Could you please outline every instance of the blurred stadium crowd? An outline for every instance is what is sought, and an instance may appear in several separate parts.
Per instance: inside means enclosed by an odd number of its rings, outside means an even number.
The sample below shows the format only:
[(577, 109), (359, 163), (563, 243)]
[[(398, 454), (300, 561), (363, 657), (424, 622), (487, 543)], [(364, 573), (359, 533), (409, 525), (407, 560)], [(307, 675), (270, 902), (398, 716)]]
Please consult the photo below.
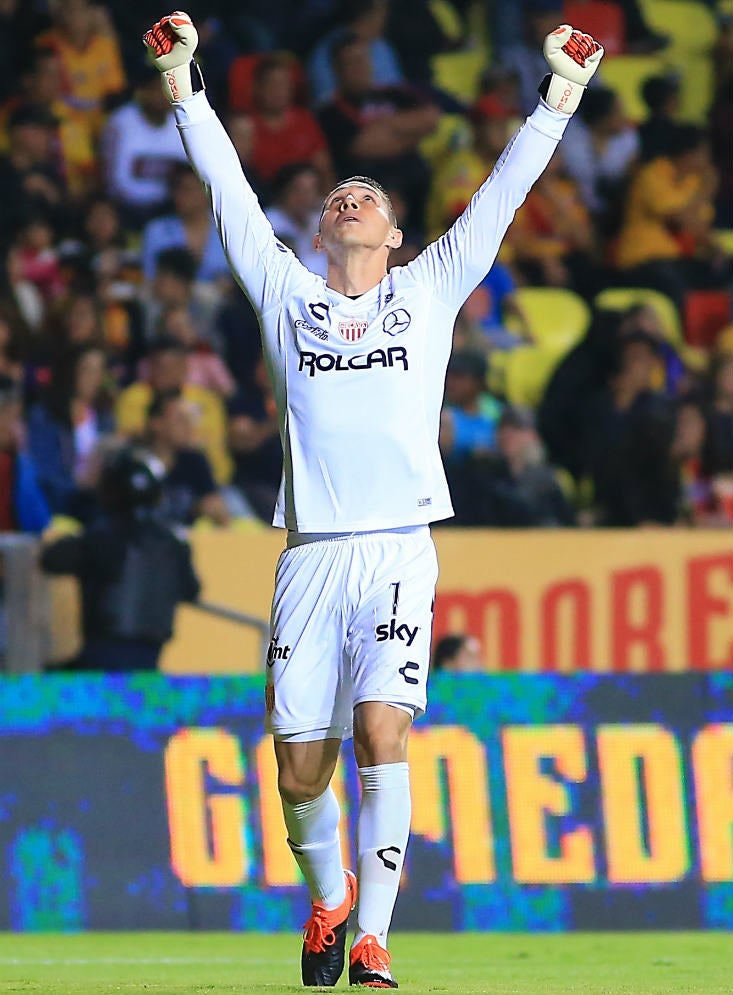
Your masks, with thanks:
[[(310, 268), (323, 273), (324, 258), (311, 249), (321, 200), (336, 178), (360, 172), (378, 178), (390, 192), (406, 237), (391, 264), (404, 264), (452, 223), (488, 174), (513, 131), (536, 103), (545, 34), (564, 20), (597, 35), (608, 54), (553, 160), (515, 218), (498, 259), (458, 316), (440, 436), (459, 526), (733, 525), (733, 154), (733, 20), (730, 7), (695, 0), (466, 2), (462, 0), (249, 0), (248, 4), (194, 1), (186, 6), (201, 34), (200, 58), (208, 91), (277, 234)], [(98, 513), (97, 484), (103, 460), (126, 438), (148, 447), (165, 465), (162, 511), (168, 522), (186, 527), (246, 527), (269, 521), (280, 477), (281, 449), (254, 313), (232, 279), (201, 188), (188, 166), (158, 74), (145, 64), (141, 35), (168, 10), (157, 3), (0, 0), (0, 531), (43, 531), (53, 517), (89, 525)]]

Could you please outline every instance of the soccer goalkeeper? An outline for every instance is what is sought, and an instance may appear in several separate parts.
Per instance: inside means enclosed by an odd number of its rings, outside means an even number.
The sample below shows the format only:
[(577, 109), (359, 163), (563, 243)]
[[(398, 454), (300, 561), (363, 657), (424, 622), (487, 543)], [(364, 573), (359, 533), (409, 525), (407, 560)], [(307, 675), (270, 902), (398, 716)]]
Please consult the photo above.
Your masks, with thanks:
[[(546, 38), (544, 50), (551, 72), (540, 86), (541, 99), (455, 225), (407, 266), (387, 269), (388, 255), (403, 239), (389, 197), (376, 181), (359, 175), (343, 180), (326, 198), (313, 244), (327, 257), (327, 279), (312, 274), (276, 239), (247, 181), (228, 136), (208, 102), (194, 55), (198, 34), (186, 13), (176, 12), (155, 24), (144, 39), (171, 103), (189, 160), (206, 189), (232, 272), (259, 315), (264, 353), (277, 403), (285, 469), (273, 524), (287, 529), (287, 544), (276, 569), (265, 699), (268, 728), (273, 733), (288, 842), (310, 890), (313, 909), (305, 926), (301, 962), (304, 985), (335, 985), (343, 971), (348, 916), (356, 904), (356, 932), (349, 956), (350, 984), (396, 989), (386, 942), (408, 842), (411, 809), (406, 745), (413, 719), (425, 710), (433, 602), (438, 570), (429, 524), (453, 515), (438, 447), (439, 417), (454, 320), (461, 305), (489, 270), (515, 212), (551, 157), (604, 51), (592, 38), (564, 24)], [(357, 829), (357, 873), (342, 868), (338, 834), (339, 807), (330, 784), (342, 740), (352, 736), (362, 790)]]

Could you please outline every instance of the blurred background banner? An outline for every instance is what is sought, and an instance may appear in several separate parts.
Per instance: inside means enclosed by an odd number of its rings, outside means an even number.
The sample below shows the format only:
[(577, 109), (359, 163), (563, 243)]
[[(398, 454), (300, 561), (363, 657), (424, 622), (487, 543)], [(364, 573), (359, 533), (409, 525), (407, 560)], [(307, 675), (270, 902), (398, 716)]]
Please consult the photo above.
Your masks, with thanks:
[[(414, 825), (394, 924), (401, 929), (462, 930), (731, 929), (733, 920), (733, 674), (642, 675), (437, 675), (431, 681), (429, 716), (418, 721), (410, 748)], [(262, 727), (262, 680), (254, 677), (80, 676), (0, 678), (0, 930), (161, 929), (298, 930), (307, 910), (307, 896), (285, 842), (271, 742)], [(352, 866), (358, 781), (348, 749), (333, 781), (342, 803), (344, 860)]]
[[(720, 530), (519, 531), (434, 529), (441, 567), (435, 611), (434, 642), (448, 632), (465, 632), (480, 639), (485, 665), (491, 671), (555, 672), (559, 671), (636, 672), (733, 669), (733, 554), (728, 533)], [(268, 619), (273, 572), (285, 538), (280, 531), (268, 530), (261, 533), (193, 532), (192, 543), (205, 599)], [(175, 639), (167, 646), (162, 665), (169, 673), (257, 671), (262, 666), (258, 633), (183, 605), (179, 612)], [(58, 600), (57, 642), (68, 639), (73, 616), (66, 597)]]

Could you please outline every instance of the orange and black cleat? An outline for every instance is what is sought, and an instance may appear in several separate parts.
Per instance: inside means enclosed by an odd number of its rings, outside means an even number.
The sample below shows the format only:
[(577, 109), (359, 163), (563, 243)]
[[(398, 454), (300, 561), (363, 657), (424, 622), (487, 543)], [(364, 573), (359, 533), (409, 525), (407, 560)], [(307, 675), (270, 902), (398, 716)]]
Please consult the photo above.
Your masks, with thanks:
[(378, 944), (375, 936), (367, 934), (353, 947), (350, 953), (349, 982), (352, 986), (361, 986), (374, 988), (397, 989), (399, 985), (389, 970), (391, 959), (389, 952)]
[(304, 925), (301, 963), (302, 979), (304, 986), (335, 986), (343, 971), (345, 956), (345, 946), (348, 917), (356, 902), (357, 892), (356, 876), (350, 870), (345, 870), (346, 886), (346, 896), (341, 905), (333, 910), (327, 910), (321, 905), (313, 902), (311, 916)]

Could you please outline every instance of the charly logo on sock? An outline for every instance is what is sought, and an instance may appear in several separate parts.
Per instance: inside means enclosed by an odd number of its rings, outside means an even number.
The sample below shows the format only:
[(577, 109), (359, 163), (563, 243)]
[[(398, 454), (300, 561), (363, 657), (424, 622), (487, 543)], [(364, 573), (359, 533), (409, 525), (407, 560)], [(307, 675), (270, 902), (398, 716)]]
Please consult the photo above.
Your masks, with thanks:
[(400, 848), (393, 846), (380, 849), (376, 851), (377, 855), (387, 869), (394, 871), (397, 869), (397, 863), (386, 856), (389, 853), (393, 853), (399, 856), (402, 852)]

